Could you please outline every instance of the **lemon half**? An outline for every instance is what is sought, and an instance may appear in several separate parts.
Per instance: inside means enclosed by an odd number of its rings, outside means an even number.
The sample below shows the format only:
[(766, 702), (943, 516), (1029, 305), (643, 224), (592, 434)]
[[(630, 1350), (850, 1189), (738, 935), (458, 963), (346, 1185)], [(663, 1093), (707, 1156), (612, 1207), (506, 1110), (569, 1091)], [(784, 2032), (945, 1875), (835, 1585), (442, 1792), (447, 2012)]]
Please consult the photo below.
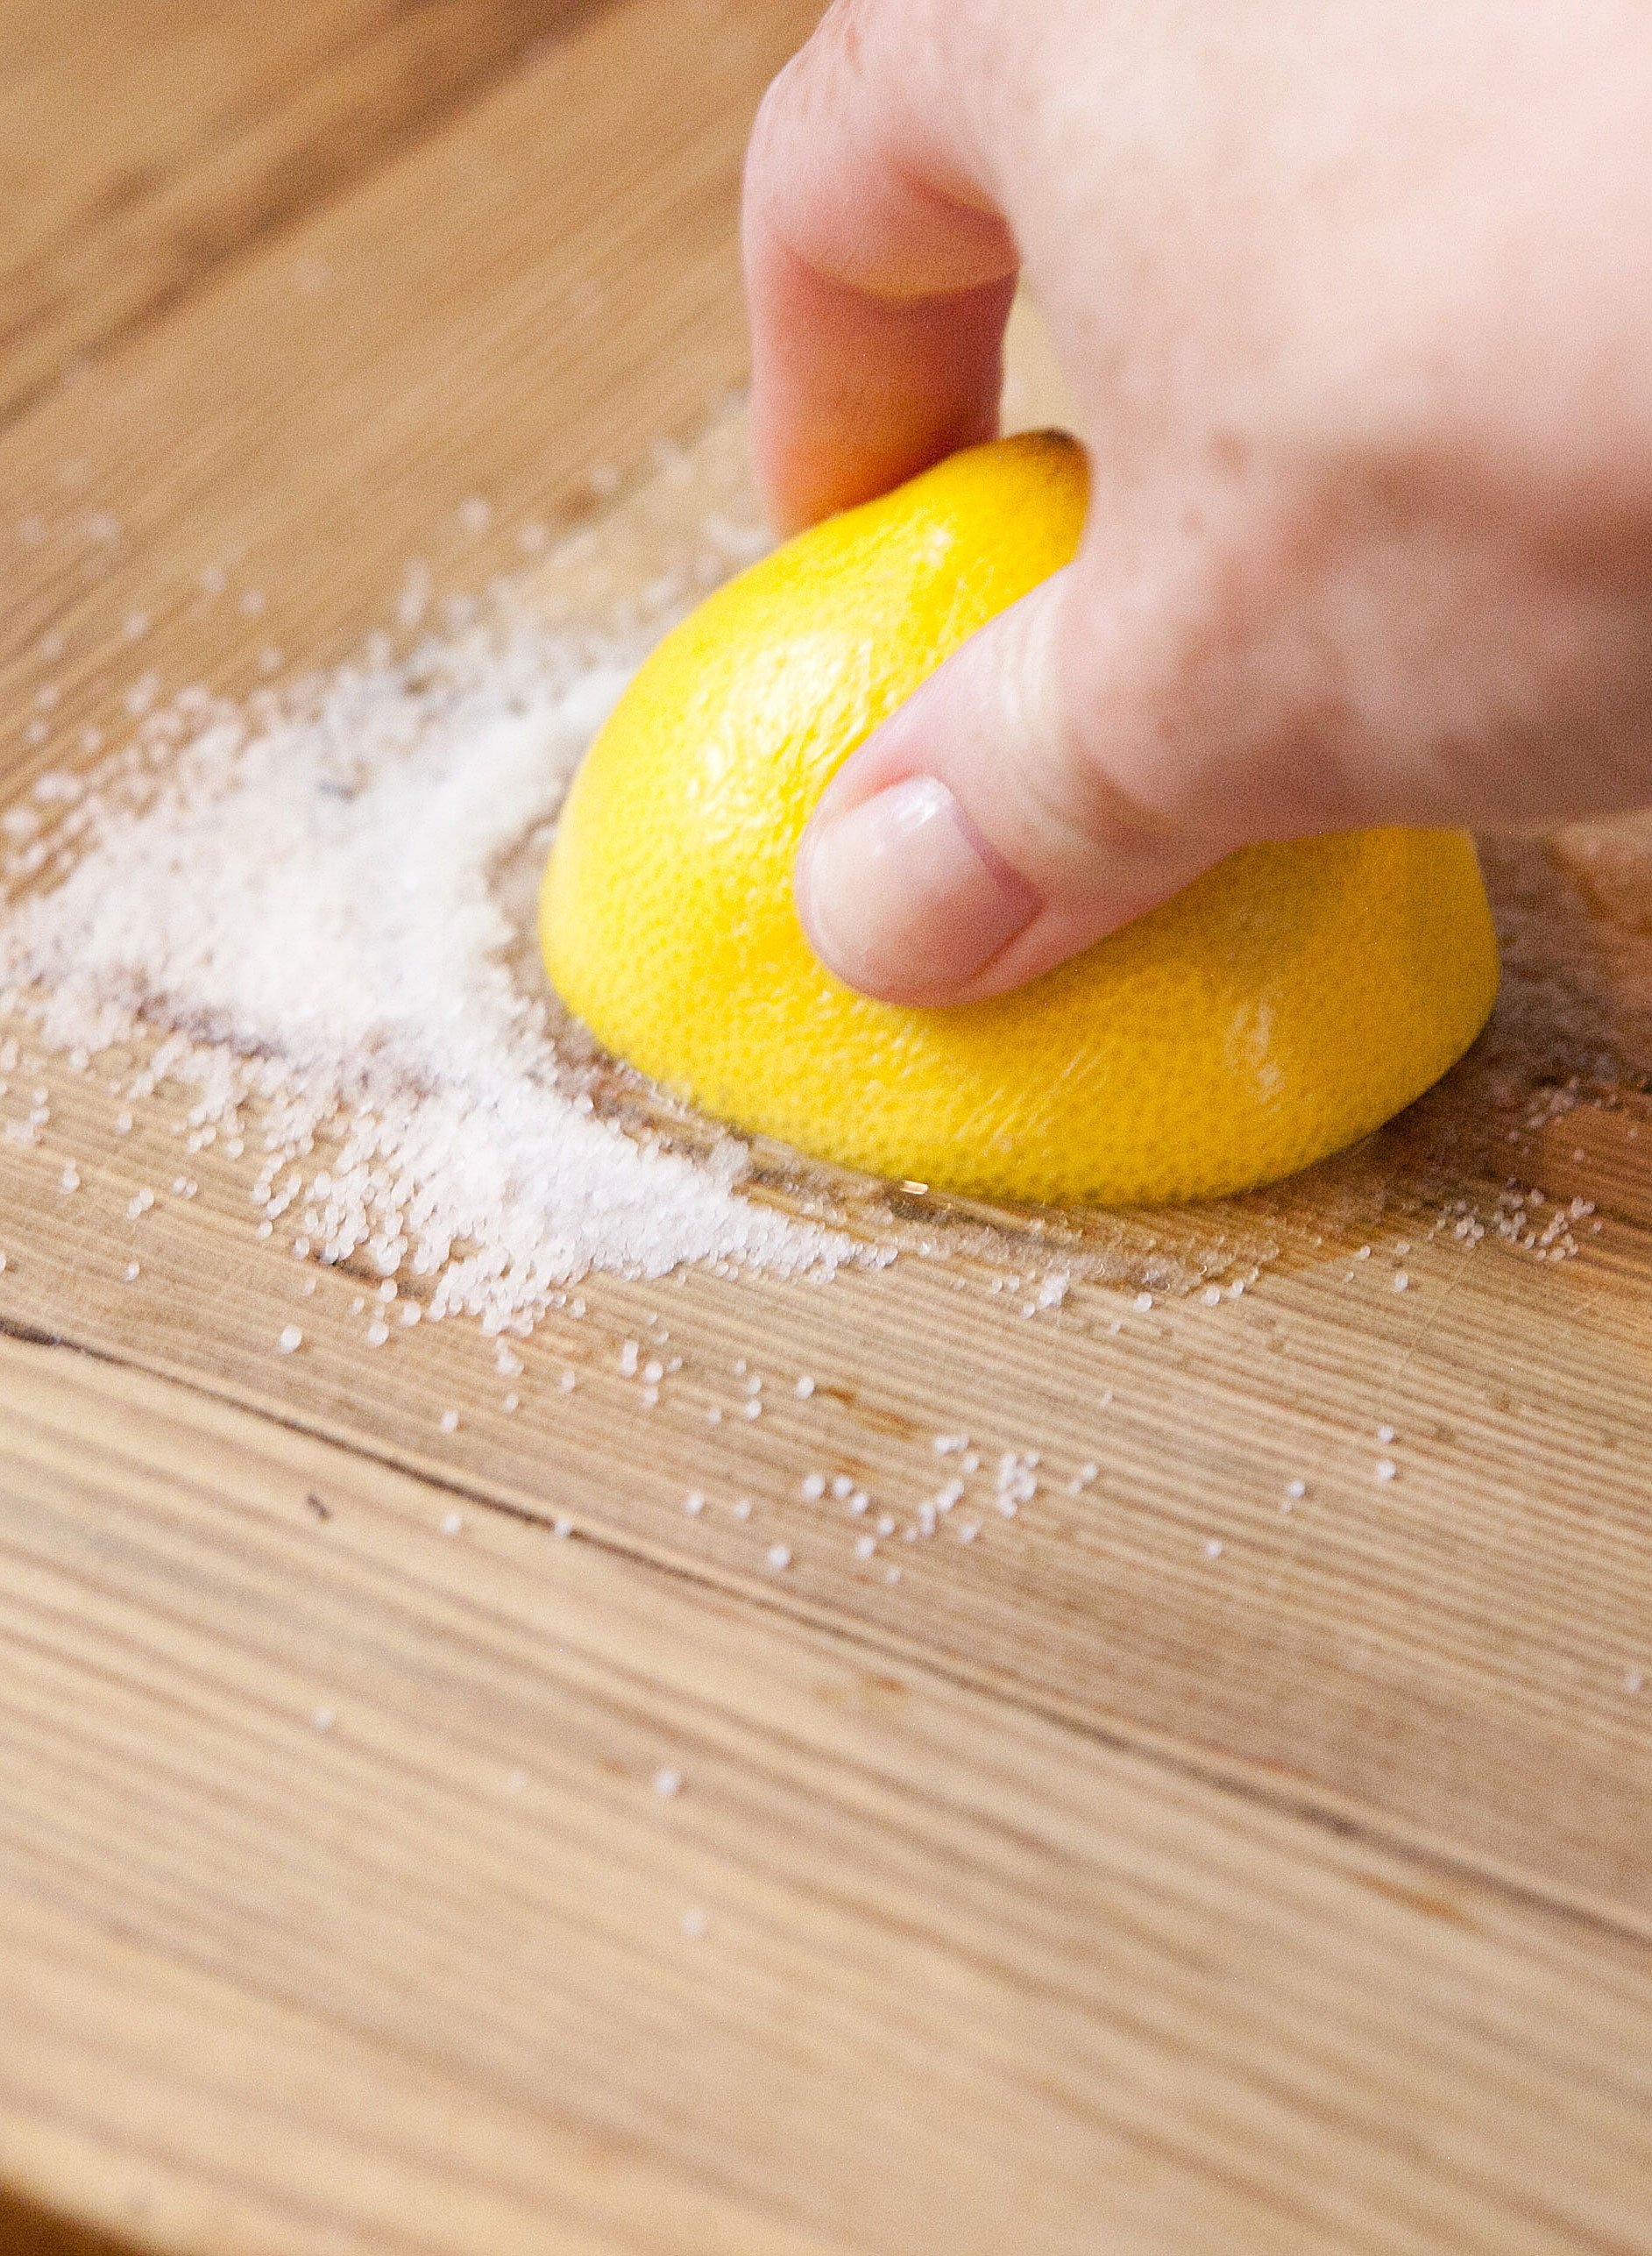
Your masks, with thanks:
[(1231, 1192), (1287, 1174), (1368, 1133), (1428, 1088), (1468, 1046), (1489, 1014), (1499, 976), (1494, 934), (1472, 841), (1461, 832), (1390, 828), (1252, 847), (1235, 854), (1172, 900), (1017, 993), (948, 1010), (890, 1006), (855, 995), (826, 973), (807, 947), (793, 904), (791, 869), (804, 826), (832, 773), (876, 724), (972, 632), (1074, 556), (1087, 503), (1084, 456), (1073, 441), (1046, 433), (979, 446), (793, 540), (716, 592), (662, 642), (629, 686), (580, 767), (558, 826), (542, 890), (541, 932), (550, 980), (602, 1044), (707, 1111), (833, 1162), (975, 1195), (1046, 1202), (1153, 1203)]

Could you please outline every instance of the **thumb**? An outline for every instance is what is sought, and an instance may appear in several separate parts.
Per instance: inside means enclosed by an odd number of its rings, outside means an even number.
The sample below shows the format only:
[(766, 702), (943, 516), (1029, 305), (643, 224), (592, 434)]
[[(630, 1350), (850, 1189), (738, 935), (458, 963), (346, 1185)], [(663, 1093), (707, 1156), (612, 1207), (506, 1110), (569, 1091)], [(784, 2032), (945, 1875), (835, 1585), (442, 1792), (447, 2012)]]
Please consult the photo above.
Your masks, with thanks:
[[(1114, 589), (1098, 603), (1081, 560), (1053, 576), (967, 641), (843, 765), (825, 792), (801, 843), (794, 878), (798, 911), (812, 947), (832, 971), (856, 990), (886, 1001), (927, 1006), (981, 999), (1032, 980), (1175, 891), (1242, 841), (1231, 789), (1213, 777), (1174, 705), (1188, 699), (1188, 649), (1166, 650), (1159, 621), (1128, 619)], [(1268, 815), (1252, 794), (1243, 812), (1249, 824)]]

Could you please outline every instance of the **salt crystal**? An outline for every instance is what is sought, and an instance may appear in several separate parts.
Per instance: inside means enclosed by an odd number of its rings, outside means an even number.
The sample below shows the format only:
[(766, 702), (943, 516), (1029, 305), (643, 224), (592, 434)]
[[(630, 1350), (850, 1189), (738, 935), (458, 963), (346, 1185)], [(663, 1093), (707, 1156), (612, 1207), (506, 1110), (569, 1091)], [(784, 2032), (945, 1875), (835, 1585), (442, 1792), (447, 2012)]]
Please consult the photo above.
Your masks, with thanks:
[(815, 1393), (816, 1382), (812, 1377), (805, 1374), (798, 1379), (795, 1387), (795, 1393), (799, 1399), (808, 1400)]
[(464, 1522), (462, 1515), (457, 1510), (452, 1510), (445, 1514), (440, 1523), (440, 1532), (446, 1537), (456, 1537), (463, 1531)]
[(862, 1560), (869, 1559), (876, 1553), (876, 1539), (873, 1535), (867, 1533), (857, 1536), (854, 1542), (854, 1550), (856, 1557)]
[(443, 1411), (440, 1416), (439, 1424), (442, 1430), (446, 1433), (451, 1433), (457, 1430), (460, 1422), (459, 1415), (457, 1409), (450, 1408)]
[(1395, 1430), (1391, 1425), (1384, 1424), (1377, 1428), (1375, 1437), (1380, 1444), (1392, 1444), (1396, 1437)]
[(663, 1767), (654, 1773), (652, 1784), (656, 1794), (665, 1798), (675, 1798), (680, 1791), (684, 1783), (682, 1771), (675, 1768)]
[(1404, 1292), (1408, 1288), (1409, 1281), (1408, 1274), (1402, 1270), (1394, 1273), (1392, 1282), (1392, 1288), (1396, 1294)]
[(704, 1938), (709, 1927), (709, 1916), (702, 1908), (691, 1907), (683, 1912), (681, 1922), (683, 1933), (689, 1940), (698, 1940)]
[(551, 1525), (551, 1532), (554, 1537), (563, 1540), (568, 1539), (572, 1534), (572, 1523), (571, 1519), (564, 1515), (558, 1515), (553, 1519)]
[(800, 1493), (805, 1500), (811, 1501), (819, 1500), (824, 1495), (826, 1485), (825, 1476), (817, 1472), (805, 1476), (800, 1484)]
[(302, 1344), (303, 1335), (301, 1329), (294, 1324), (287, 1324), (280, 1333), (277, 1343), (279, 1351), (284, 1354), (290, 1354), (297, 1351)]
[(1206, 1540), (1204, 1546), (1205, 1556), (1209, 1558), (1214, 1560), (1221, 1557), (1223, 1551), (1223, 1545), (1221, 1540), (1213, 1537)]
[(250, 1098), (266, 1116), (272, 1154), (299, 1178), (264, 1217), (309, 1202), (327, 1261), (365, 1259), (390, 1276), (407, 1265), (430, 1281), (429, 1316), (467, 1311), (493, 1325), (543, 1314), (553, 1293), (597, 1267), (647, 1280), (696, 1262), (796, 1275), (888, 1255), (744, 1198), (747, 1149), (731, 1137), (704, 1160), (635, 1140), (565, 1087), (553, 1027), (527, 999), (507, 958), (515, 931), (495, 888), (499, 865), (554, 814), (571, 773), (643, 649), (643, 632), (578, 643), (524, 624), (430, 644), (406, 664), (377, 652), (285, 702), (267, 692), (252, 717), (201, 696), (138, 799), (112, 766), (77, 812), (76, 862), (50, 892), (0, 897), (0, 1004), (29, 1012), (53, 1051), (166, 1041), (168, 1080), (196, 1096), (192, 1126), (228, 1125)]
[(790, 1547), (783, 1543), (776, 1543), (770, 1546), (767, 1553), (767, 1562), (770, 1569), (776, 1571), (783, 1571), (791, 1565), (792, 1556)]
[(1138, 1294), (1135, 1299), (1134, 1306), (1137, 1312), (1145, 1314), (1153, 1309), (1154, 1302), (1152, 1294), (1144, 1291)]
[(1374, 1469), (1374, 1476), (1379, 1483), (1392, 1482), (1397, 1476), (1397, 1467), (1393, 1460), (1386, 1458), (1378, 1460)]
[(690, 1491), (684, 1499), (684, 1507), (686, 1513), (691, 1516), (697, 1516), (703, 1512), (705, 1506), (705, 1499), (703, 1493), (698, 1491)]

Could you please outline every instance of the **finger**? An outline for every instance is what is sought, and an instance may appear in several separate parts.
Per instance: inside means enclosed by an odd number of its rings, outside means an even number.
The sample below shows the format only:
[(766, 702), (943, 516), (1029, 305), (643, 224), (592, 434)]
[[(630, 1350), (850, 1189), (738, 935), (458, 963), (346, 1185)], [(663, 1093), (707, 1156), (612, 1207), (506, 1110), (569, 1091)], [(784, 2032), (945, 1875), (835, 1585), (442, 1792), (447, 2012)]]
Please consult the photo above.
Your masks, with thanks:
[(742, 231), (752, 335), (752, 440), (759, 477), (776, 516), (790, 529), (886, 490), (960, 446), (992, 435), (996, 427), (1003, 336), (1017, 262), (1010, 233), (975, 184), (961, 139), (960, 99), (930, 99), (931, 59), (922, 7), (869, 9), (840, 4), (770, 89), (755, 129), (747, 166)]

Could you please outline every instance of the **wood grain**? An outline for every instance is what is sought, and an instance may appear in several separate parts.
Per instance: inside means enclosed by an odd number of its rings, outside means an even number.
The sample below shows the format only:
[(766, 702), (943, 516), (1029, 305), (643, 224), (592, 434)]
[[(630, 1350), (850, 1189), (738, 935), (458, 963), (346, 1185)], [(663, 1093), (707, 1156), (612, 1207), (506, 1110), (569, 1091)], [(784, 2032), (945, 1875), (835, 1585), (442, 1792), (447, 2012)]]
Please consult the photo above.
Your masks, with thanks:
[(6, 1675), (0, 1693), (5, 2145), (12, 2174), (175, 2249), (761, 2251), (1030, 2252), (1436, 2249), (1455, 2256), (1644, 2246), (1643, 2174), (1652, 2160), (1652, 1959), (1467, 1877), (1440, 1877), (909, 1665), (581, 1541), (486, 1511), (444, 1536), (443, 1496), (358, 1457), (142, 1376), (11, 1344), (0, 1351)]
[(0, 425), (64, 378), (83, 376), (93, 355), (173, 308), (242, 254), (367, 175), (466, 103), (579, 9), (571, 0), (291, 0), (276, 14), (261, 0), (150, 0), (132, 10), (83, 0), (5, 0), (0, 6)]
[[(1510, 975), (1493, 1032), (1463, 1070), (1388, 1132), (1278, 1193), (1174, 1217), (982, 1216), (758, 1161), (760, 1196), (817, 1202), (904, 1248), (893, 1268), (805, 1286), (758, 1278), (592, 1279), (500, 1377), (491, 1344), (452, 1321), (365, 1350), (347, 1274), (308, 1298), (281, 1236), (259, 1245), (244, 1174), (202, 1153), (197, 1196), (171, 1197), (180, 1094), (164, 1088), (123, 1137), (102, 1080), (25, 1059), (4, 1113), (49, 1092), (42, 1146), (0, 1146), (0, 1887), (5, 1891), (0, 2169), (29, 2198), (164, 2250), (391, 2248), (1234, 2252), (1651, 2250), (1652, 1685), (1652, 852), (1630, 821), (1495, 855)], [(411, 561), (464, 595), (579, 523), (585, 549), (536, 568), (532, 599), (570, 614), (686, 552), (705, 507), (750, 508), (724, 396), (744, 366), (732, 216), (746, 120), (812, 7), (635, 0), (588, 19), (450, 121), (235, 262), (1, 432), (0, 797), (130, 729), (129, 699), (200, 681), (235, 695), (344, 656), (393, 616)], [(800, 1494), (812, 1471), (864, 1484), (896, 1525), (862, 1560), (845, 1505)], [(984, 1462), (939, 1534), (904, 1540), (965, 1432)], [(1038, 1454), (1038, 1494), (1005, 1519), (991, 1477), (1003, 1451)], [(680, 1362), (650, 1403), (623, 1347), (665, 1337)], [(1043, 405), (1035, 340), (1017, 346), (1024, 413)], [(1578, 1199), (1571, 1258), (1535, 1242)], [(659, 439), (693, 443), (650, 479)]]

